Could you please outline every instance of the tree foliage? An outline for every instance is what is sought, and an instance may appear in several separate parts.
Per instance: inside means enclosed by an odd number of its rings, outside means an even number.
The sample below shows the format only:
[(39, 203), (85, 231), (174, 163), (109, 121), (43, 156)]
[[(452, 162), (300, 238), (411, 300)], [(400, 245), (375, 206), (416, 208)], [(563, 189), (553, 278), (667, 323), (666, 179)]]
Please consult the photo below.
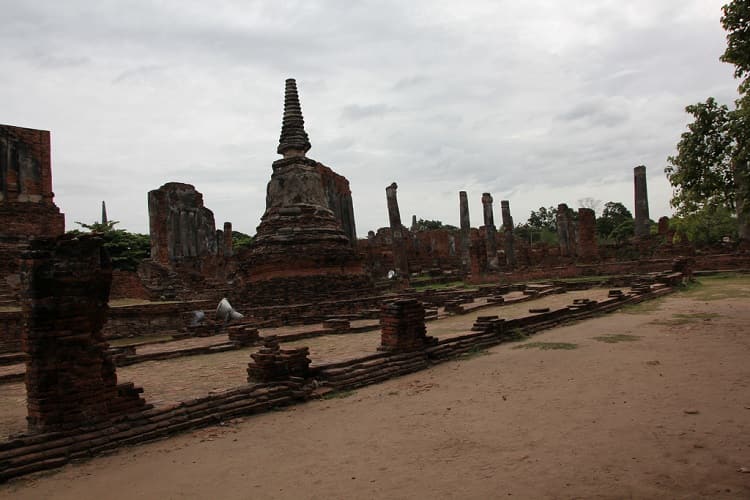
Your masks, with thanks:
[(411, 230), (420, 231), (425, 231), (441, 229), (452, 230), (458, 230), (458, 228), (454, 226), (445, 224), (438, 220), (431, 220), (419, 219)]
[(687, 214), (702, 210), (706, 206), (725, 206), (730, 209), (734, 209), (735, 192), (732, 162), (737, 146), (733, 131), (736, 127), (732, 122), (732, 117), (726, 105), (719, 105), (711, 96), (706, 102), (687, 106), (686, 111), (694, 116), (694, 121), (688, 125), (688, 131), (683, 133), (677, 147), (677, 155), (669, 157), (665, 172), (674, 189), (671, 204), (681, 214)]
[[(104, 242), (103, 246), (107, 249), (114, 269), (133, 271), (137, 269), (139, 263), (143, 260), (150, 257), (150, 239), (149, 235), (133, 233), (120, 229), (115, 229), (115, 225), (119, 223), (118, 221), (109, 221), (105, 223), (97, 222), (90, 224), (86, 224), (79, 222), (75, 222), (89, 232), (100, 234)], [(80, 230), (72, 230), (68, 233), (81, 234)]]
[(737, 237), (737, 221), (735, 215), (725, 206), (705, 206), (698, 211), (679, 217), (673, 218), (670, 222), (671, 227), (687, 237), (690, 242), (697, 246), (715, 245), (721, 243), (723, 238), (727, 237), (734, 241)]
[(598, 236), (603, 239), (613, 239), (617, 240), (617, 237), (627, 236), (627, 225), (620, 228), (617, 235), (613, 235), (613, 231), (627, 221), (633, 221), (632, 213), (620, 202), (614, 202), (610, 201), (605, 204), (601, 217), (597, 218), (596, 223), (596, 231)]
[(527, 224), (531, 229), (541, 231), (541, 230), (556, 231), (557, 229), (556, 221), (557, 209), (551, 205), (549, 208), (541, 207), (536, 211), (531, 211)]
[(238, 231), (232, 230), (232, 241), (233, 251), (237, 251), (240, 249), (247, 247), (252, 243), (253, 237), (245, 233)]
[[(721, 18), (721, 22), (724, 29), (727, 33), (727, 47), (720, 59), (735, 66), (734, 77), (744, 79), (750, 76), (750, 1), (746, 0), (735, 0), (722, 7), (723, 14)], [(740, 88), (742, 93), (747, 89), (746, 80)]]

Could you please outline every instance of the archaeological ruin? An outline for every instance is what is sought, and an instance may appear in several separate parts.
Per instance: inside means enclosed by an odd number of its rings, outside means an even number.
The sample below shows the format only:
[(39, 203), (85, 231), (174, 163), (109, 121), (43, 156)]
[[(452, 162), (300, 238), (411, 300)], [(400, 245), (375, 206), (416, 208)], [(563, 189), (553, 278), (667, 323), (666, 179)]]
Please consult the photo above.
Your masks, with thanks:
[[(53, 201), (49, 132), (0, 125), (0, 387), (0, 429), (8, 438), (0, 442), (0, 482), (119, 448), (376, 383), (563, 324), (568, 324), (671, 293), (698, 271), (749, 269), (750, 255), (732, 249), (701, 253), (678, 236), (665, 217), (654, 223), (649, 219), (645, 166), (634, 168), (635, 235), (619, 242), (598, 240), (595, 210), (559, 203), (554, 213), (553, 240), (543, 241), (514, 223), (509, 200), (500, 200), (500, 228), (494, 222), (495, 199), (489, 191), (473, 198), (460, 189), (456, 211), (459, 226), (421, 226), (415, 215), (409, 228), (402, 224), (395, 181), (382, 179), (386, 197), (378, 209), (388, 224), (357, 237), (353, 188), (346, 177), (308, 156), (310, 145), (295, 79), (285, 81), (281, 133), (267, 182), (265, 212), (254, 216), (258, 228), (247, 246), (233, 245), (236, 220), (219, 226), (197, 186), (176, 182), (142, 187), (149, 217), (150, 256), (133, 270), (114, 270), (101, 234), (65, 233), (64, 217)], [(471, 226), (469, 203), (482, 204), (482, 219)], [(102, 223), (107, 224), (106, 208), (102, 203)]]

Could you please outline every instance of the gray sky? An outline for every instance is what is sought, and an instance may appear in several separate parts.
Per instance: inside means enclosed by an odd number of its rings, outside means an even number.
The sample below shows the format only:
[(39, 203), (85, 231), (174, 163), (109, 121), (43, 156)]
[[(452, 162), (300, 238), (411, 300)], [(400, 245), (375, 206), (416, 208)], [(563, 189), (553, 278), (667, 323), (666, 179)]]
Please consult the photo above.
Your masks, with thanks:
[(101, 199), (107, 202), (109, 216), (131, 231), (148, 232), (146, 192), (172, 180), (194, 184), (216, 216), (217, 227), (229, 219), (237, 230), (253, 234), (262, 214), (281, 124), (284, 78), (296, 78), (312, 148), (308, 155), (350, 179), (358, 234), (387, 225), (385, 187), (396, 180), (403, 223), (408, 225), (412, 215), (458, 225), (458, 190), (468, 190), (473, 226), (481, 225), (481, 192), (492, 192), (498, 222), (500, 199), (509, 199), (515, 222), (524, 222), (532, 209), (564, 202), (576, 208), (582, 198), (621, 202), (633, 210), (632, 167), (647, 165), (651, 216), (670, 215), (670, 188), (662, 171), (689, 119), (683, 107), (711, 96), (730, 105), (737, 92), (731, 66), (718, 61), (726, 42), (719, 22), (723, 0), (611, 0), (369, 1), (330, 0), (268, 1), (106, 0), (24, 1), (0, 0), (0, 123), (51, 130), (55, 200), (66, 214), (67, 229), (98, 219)]

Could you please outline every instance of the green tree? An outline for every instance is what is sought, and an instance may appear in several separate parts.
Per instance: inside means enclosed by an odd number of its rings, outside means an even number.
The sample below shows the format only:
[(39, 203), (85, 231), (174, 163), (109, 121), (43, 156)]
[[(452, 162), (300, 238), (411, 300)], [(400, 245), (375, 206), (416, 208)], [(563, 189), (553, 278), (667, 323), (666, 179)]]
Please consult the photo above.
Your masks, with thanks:
[(745, 93), (747, 89), (746, 80), (750, 73), (750, 0), (735, 0), (722, 7), (723, 14), (721, 18), (722, 25), (727, 34), (727, 47), (720, 60), (735, 65), (734, 78), (746, 79), (740, 87), (740, 93)]
[[(603, 239), (614, 239), (612, 234), (614, 230), (624, 222), (633, 219), (632, 213), (620, 202), (614, 202), (610, 201), (605, 204), (601, 217), (597, 218), (596, 223), (596, 227), (597, 235)], [(617, 234), (622, 235), (622, 231)]]
[(549, 208), (541, 207), (536, 211), (531, 211), (527, 224), (531, 229), (542, 231), (540, 230), (556, 231), (557, 229), (556, 221), (557, 209), (551, 205)]
[[(97, 222), (90, 224), (86, 224), (79, 222), (75, 222), (89, 232), (100, 234), (104, 242), (103, 246), (107, 249), (114, 269), (131, 271), (135, 271), (141, 261), (150, 257), (150, 239), (149, 235), (133, 233), (120, 229), (115, 229), (115, 225), (119, 223), (118, 221), (109, 221), (105, 223)], [(68, 233), (81, 234), (80, 230), (72, 230)]]
[(706, 206), (724, 206), (734, 210), (735, 190), (732, 162), (737, 146), (733, 132), (732, 117), (726, 105), (718, 105), (714, 98), (710, 97), (705, 102), (687, 106), (686, 111), (694, 116), (694, 121), (688, 125), (688, 131), (683, 133), (677, 147), (677, 155), (669, 157), (665, 172), (670, 183), (673, 187), (673, 196), (670, 203), (681, 214), (688, 214), (702, 210)]
[(459, 230), (455, 226), (443, 224), (440, 220), (430, 220), (418, 219), (413, 229), (413, 230), (420, 231), (424, 231), (441, 229), (452, 230)]
[(701, 210), (679, 217), (673, 218), (670, 222), (670, 226), (686, 236), (689, 241), (697, 246), (702, 246), (719, 244), (726, 236), (732, 240), (737, 239), (737, 220), (733, 213), (727, 208), (723, 206), (705, 206)]
[(232, 233), (232, 241), (233, 251), (235, 252), (243, 248), (250, 246), (253, 240), (253, 237), (249, 235), (242, 232), (233, 230)]

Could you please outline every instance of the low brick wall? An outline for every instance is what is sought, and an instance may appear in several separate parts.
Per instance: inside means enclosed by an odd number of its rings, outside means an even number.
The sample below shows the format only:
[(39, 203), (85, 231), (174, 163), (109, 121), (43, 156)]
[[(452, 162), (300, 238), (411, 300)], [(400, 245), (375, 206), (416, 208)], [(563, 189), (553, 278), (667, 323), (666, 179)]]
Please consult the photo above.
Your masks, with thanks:
[(156, 303), (110, 307), (108, 320), (103, 329), (104, 338), (111, 339), (177, 333), (185, 330), (189, 321), (189, 313), (194, 310), (201, 310), (215, 306), (209, 301), (193, 301), (191, 302), (178, 302)]

